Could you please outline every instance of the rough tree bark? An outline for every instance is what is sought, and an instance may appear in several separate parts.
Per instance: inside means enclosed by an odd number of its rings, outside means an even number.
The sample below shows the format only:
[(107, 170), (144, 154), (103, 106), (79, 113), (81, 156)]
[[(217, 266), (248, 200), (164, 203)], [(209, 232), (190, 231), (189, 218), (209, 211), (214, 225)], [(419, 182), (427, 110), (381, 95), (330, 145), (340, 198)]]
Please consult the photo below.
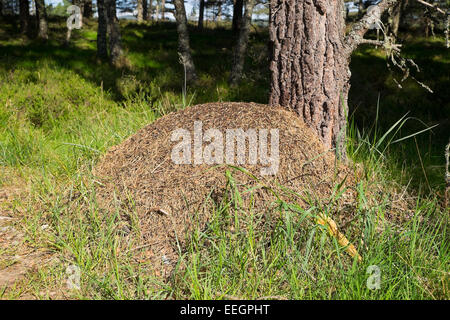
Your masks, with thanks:
[(45, 5), (45, 1), (43, 0), (35, 0), (36, 13), (36, 17), (38, 22), (38, 38), (45, 40), (48, 40), (48, 27), (46, 10)]
[(137, 21), (139, 22), (143, 22), (144, 18), (143, 17), (143, 0), (137, 0)]
[(243, 8), (243, 1), (245, 0), (234, 0), (233, 9), (232, 28), (233, 35), (234, 34), (238, 34), (240, 26), (242, 20)]
[(111, 64), (115, 66), (120, 66), (123, 53), (119, 23), (116, 13), (116, 0), (104, 0), (105, 7), (106, 11), (107, 21), (107, 27), (109, 39), (110, 59)]
[(199, 8), (199, 12), (198, 27), (200, 30), (203, 29), (204, 12), (205, 8), (205, 0), (200, 0)]
[(98, 22), (97, 45), (97, 56), (101, 59), (105, 59), (108, 57), (107, 46), (107, 19), (105, 6), (104, 1), (106, 0), (97, 0), (98, 18)]
[(184, 0), (174, 0), (175, 12), (175, 16), (177, 25), (178, 39), (178, 51), (183, 64), (186, 69), (186, 78), (187, 82), (191, 82), (197, 79), (195, 67), (191, 54), (189, 35), (187, 25), (186, 10), (185, 12)]
[(28, 32), (29, 22), (29, 1), (27, 0), (20, 0), (19, 3), (20, 26), (20, 29), (21, 33), (25, 33)]
[[(345, 34), (345, 23), (343, 15), (343, 1), (307, 0), (302, 1), (290, 0), (270, 0), (270, 41), (272, 52), (270, 67), (271, 73), (271, 87), (269, 103), (273, 105), (280, 105), (293, 110), (316, 132), (324, 144), (326, 148), (334, 148), (339, 157), (346, 158), (345, 142), (348, 94), (350, 86), (349, 82), (350, 76), (349, 64), (351, 53), (360, 43), (364, 42), (363, 37), (373, 21), (373, 16), (365, 15), (359, 22), (355, 23), (347, 36)], [(378, 6), (381, 12), (395, 4), (398, 0), (383, 0)]]
[(242, 77), (246, 51), (247, 47), (248, 41), (253, 10), (255, 4), (255, 0), (245, 0), (245, 12), (241, 24), (238, 39), (234, 49), (233, 56), (233, 62), (232, 69), (230, 77), (230, 83), (233, 85), (237, 85), (240, 81)]

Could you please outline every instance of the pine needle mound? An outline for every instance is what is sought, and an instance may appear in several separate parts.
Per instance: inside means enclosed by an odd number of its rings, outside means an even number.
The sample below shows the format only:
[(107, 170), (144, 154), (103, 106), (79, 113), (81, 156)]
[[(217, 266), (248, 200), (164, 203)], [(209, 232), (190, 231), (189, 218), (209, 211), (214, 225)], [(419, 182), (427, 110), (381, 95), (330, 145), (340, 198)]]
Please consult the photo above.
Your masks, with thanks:
[[(193, 106), (167, 115), (142, 129), (119, 145), (112, 147), (96, 166), (94, 173), (102, 183), (97, 192), (98, 202), (113, 208), (112, 203), (118, 199), (122, 205), (135, 210), (138, 216), (142, 239), (151, 259), (162, 265), (169, 265), (176, 261), (177, 243), (183, 245), (186, 238), (195, 227), (205, 228), (211, 213), (211, 205), (217, 205), (225, 195), (227, 188), (226, 170), (231, 171), (235, 185), (241, 192), (243, 203), (252, 202), (251, 206), (242, 205), (241, 212), (248, 212), (251, 207), (253, 212), (268, 212), (275, 206), (277, 198), (272, 191), (276, 192), (281, 199), (288, 201), (294, 201), (305, 207), (309, 206), (307, 198), (317, 201), (327, 201), (330, 197), (333, 187), (343, 181), (347, 184), (353, 181), (353, 174), (349, 168), (337, 162), (333, 151), (325, 150), (315, 133), (294, 113), (283, 108), (251, 103), (210, 103)], [(276, 175), (261, 175), (261, 168), (268, 167), (259, 163), (255, 165), (239, 165), (258, 179), (226, 165), (211, 165), (175, 164), (171, 159), (172, 150), (179, 141), (171, 141), (172, 132), (180, 128), (186, 129), (193, 134), (195, 121), (202, 121), (203, 132), (211, 128), (219, 129), (225, 135), (226, 129), (279, 129), (279, 168)], [(344, 198), (353, 198), (351, 191), (345, 193)], [(286, 192), (286, 188), (290, 189), (302, 196)], [(205, 142), (203, 147), (209, 144)]]

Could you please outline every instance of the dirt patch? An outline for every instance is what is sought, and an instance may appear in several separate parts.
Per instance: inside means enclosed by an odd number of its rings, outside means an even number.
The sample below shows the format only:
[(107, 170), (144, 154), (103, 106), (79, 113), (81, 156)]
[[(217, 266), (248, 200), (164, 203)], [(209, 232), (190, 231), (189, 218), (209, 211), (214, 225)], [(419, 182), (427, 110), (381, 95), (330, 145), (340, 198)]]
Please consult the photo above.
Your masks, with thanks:
[[(13, 204), (15, 200), (21, 201), (27, 193), (26, 182), (20, 187), (15, 185), (3, 186), (0, 187), (0, 293), (7, 292), (9, 288), (19, 285), (20, 287), (20, 282), (24, 280), (28, 272), (36, 272), (46, 264), (50, 260), (51, 256), (47, 251), (31, 247), (27, 243), (25, 235), (21, 230), (20, 225), (20, 221), (21, 217), (18, 208), (13, 209)], [(26, 295), (26, 290), (20, 298), (33, 298)]]
[[(336, 161), (333, 150), (325, 150), (315, 133), (305, 125), (297, 115), (280, 107), (273, 107), (251, 103), (210, 103), (195, 106), (167, 115), (142, 129), (119, 145), (114, 147), (101, 159), (94, 172), (102, 184), (97, 191), (99, 202), (113, 208), (116, 198), (120, 205), (135, 209), (138, 215), (143, 240), (149, 250), (149, 256), (159, 265), (169, 265), (176, 260), (176, 244), (178, 239), (181, 245), (194, 226), (205, 227), (212, 209), (206, 203), (213, 205), (221, 201), (230, 182), (226, 175), (227, 170), (233, 171), (234, 187), (241, 191), (244, 203), (252, 202), (253, 211), (270, 211), (277, 199), (272, 191), (275, 191), (280, 198), (298, 203), (307, 208), (312, 202), (328, 201), (335, 185), (344, 181), (348, 184), (353, 184), (353, 174), (350, 169)], [(266, 138), (268, 151), (276, 144), (276, 140), (271, 140), (271, 129), (278, 129), (279, 143), (279, 164), (275, 175), (263, 175), (261, 169), (268, 168), (268, 164), (261, 161), (261, 150), (258, 146), (258, 159), (256, 164), (249, 164), (248, 151), (253, 145), (246, 144), (246, 162), (238, 166), (244, 168), (257, 179), (225, 165), (207, 164), (175, 164), (172, 158), (173, 149), (180, 143), (181, 139), (171, 139), (174, 131), (181, 128), (190, 133), (192, 163), (195, 158), (194, 135), (195, 123), (201, 122), (201, 132), (204, 138), (209, 129), (216, 129), (223, 134), (223, 146), (227, 143), (226, 129), (256, 130), (259, 135), (265, 128), (269, 132)], [(350, 188), (341, 198), (351, 203), (355, 197)], [(203, 142), (204, 154), (209, 143)], [(265, 137), (258, 135), (258, 145)], [(298, 193), (286, 192), (285, 187)]]

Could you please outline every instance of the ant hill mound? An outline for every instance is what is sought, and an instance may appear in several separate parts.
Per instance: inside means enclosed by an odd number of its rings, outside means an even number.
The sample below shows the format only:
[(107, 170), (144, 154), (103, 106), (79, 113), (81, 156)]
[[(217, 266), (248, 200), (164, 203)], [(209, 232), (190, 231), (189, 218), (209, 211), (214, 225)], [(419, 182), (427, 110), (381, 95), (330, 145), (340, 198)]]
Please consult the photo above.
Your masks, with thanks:
[[(350, 169), (336, 161), (333, 150), (326, 150), (314, 132), (294, 113), (283, 108), (251, 103), (210, 103), (193, 106), (167, 115), (148, 125), (119, 145), (112, 147), (99, 162), (93, 172), (102, 183), (96, 190), (100, 205), (110, 208), (131, 210), (136, 212), (142, 239), (157, 260), (168, 265), (176, 259), (177, 243), (182, 245), (194, 227), (205, 228), (213, 210), (233, 198), (237, 202), (230, 207), (242, 214), (253, 213), (269, 214), (281, 201), (292, 201), (304, 208), (319, 203), (327, 203), (336, 185), (353, 183), (354, 177)], [(351, 203), (354, 195), (349, 190), (342, 198)]]

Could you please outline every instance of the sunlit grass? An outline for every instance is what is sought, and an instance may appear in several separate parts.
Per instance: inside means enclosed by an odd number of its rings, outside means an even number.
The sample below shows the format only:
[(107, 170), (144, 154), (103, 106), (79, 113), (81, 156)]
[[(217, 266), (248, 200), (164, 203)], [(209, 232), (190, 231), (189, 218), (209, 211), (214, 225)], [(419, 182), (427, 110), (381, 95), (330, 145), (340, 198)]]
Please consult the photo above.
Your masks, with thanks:
[[(347, 257), (345, 252), (312, 217), (324, 213), (324, 207), (299, 208), (295, 203), (277, 203), (277, 218), (267, 221), (253, 208), (242, 207), (245, 228), (235, 224), (228, 209), (237, 200), (232, 198), (212, 208), (212, 218), (206, 230), (195, 230), (179, 260), (180, 270), (164, 283), (143, 260), (137, 263), (131, 249), (138, 240), (139, 224), (134, 225), (129, 242), (124, 249), (119, 228), (123, 222), (120, 214), (103, 215), (95, 200), (96, 179), (91, 174), (91, 169), (102, 154), (160, 116), (196, 103), (215, 101), (251, 101), (267, 103), (269, 78), (267, 58), (264, 54), (266, 30), (252, 35), (245, 80), (238, 88), (230, 88), (227, 83), (231, 61), (232, 33), (222, 28), (192, 33), (192, 44), (200, 79), (197, 85), (188, 87), (187, 99), (182, 98), (183, 75), (176, 53), (176, 31), (172, 24), (144, 24), (124, 23), (123, 28), (124, 46), (131, 64), (131, 69), (114, 70), (95, 58), (95, 24), (74, 34), (72, 43), (66, 47), (56, 39), (44, 44), (23, 38), (0, 40), (0, 185), (29, 183), (28, 197), (15, 201), (14, 206), (29, 245), (51, 251), (59, 260), (27, 275), (26, 281), (6, 290), (0, 288), (0, 298), (12, 299), (28, 294), (44, 299), (49, 297), (48, 291), (63, 291), (69, 298), (189, 298), (202, 299), (271, 297), (294, 299), (448, 299), (449, 244), (448, 239), (448, 209), (443, 208), (439, 194), (443, 189), (443, 144), (449, 136), (439, 127), (395, 144), (391, 142), (440, 122), (448, 109), (448, 74), (444, 74), (448, 60), (442, 52), (442, 40), (418, 39), (405, 47), (405, 53), (420, 60), (424, 79), (435, 91), (434, 95), (426, 93), (414, 82), (406, 82), (402, 91), (397, 88), (385, 66), (385, 56), (380, 50), (363, 47), (353, 56), (348, 151), (356, 166), (362, 165), (364, 174), (360, 181), (354, 221), (344, 232), (364, 257), (361, 265)], [(414, 204), (410, 218), (400, 223), (389, 219), (390, 199), (394, 188), (406, 189)], [(66, 267), (73, 264), (81, 269), (81, 291), (68, 291), (66, 287)], [(381, 268), (381, 289), (373, 291), (367, 288), (367, 268), (372, 264)], [(424, 58), (423, 43), (430, 43), (431, 57)], [(392, 126), (408, 112), (411, 119), (401, 125)], [(134, 221), (136, 213), (120, 211)], [(50, 225), (49, 229), (42, 230), (41, 225)], [(383, 192), (374, 193), (375, 186)]]

